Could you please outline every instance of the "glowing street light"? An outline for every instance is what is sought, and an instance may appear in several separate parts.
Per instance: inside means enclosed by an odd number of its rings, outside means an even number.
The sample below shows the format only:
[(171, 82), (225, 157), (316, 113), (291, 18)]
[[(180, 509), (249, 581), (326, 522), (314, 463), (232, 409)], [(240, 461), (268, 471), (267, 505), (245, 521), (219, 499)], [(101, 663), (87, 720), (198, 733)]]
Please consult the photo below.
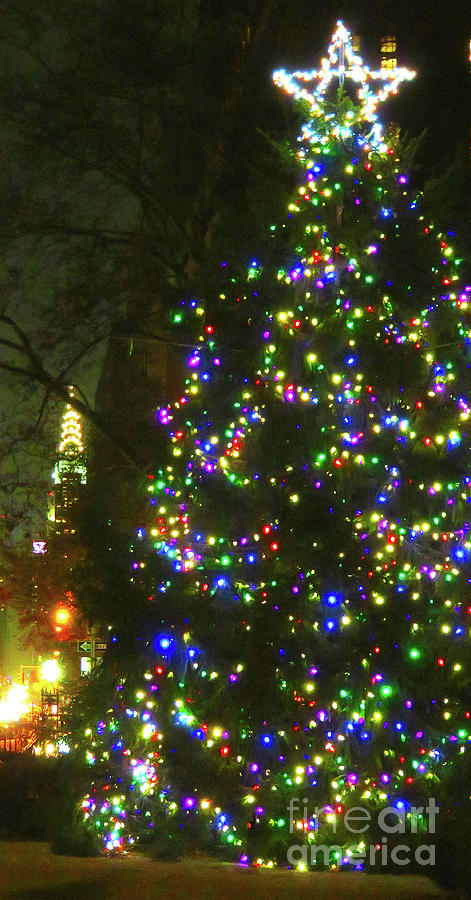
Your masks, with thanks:
[(61, 669), (57, 660), (53, 658), (44, 661), (41, 667), (40, 674), (41, 680), (51, 683), (56, 683), (60, 680), (61, 674)]
[(28, 700), (27, 697), (28, 693), (26, 685), (13, 684), (7, 692), (0, 702), (0, 722), (6, 724), (19, 721), (21, 717), (29, 712)]

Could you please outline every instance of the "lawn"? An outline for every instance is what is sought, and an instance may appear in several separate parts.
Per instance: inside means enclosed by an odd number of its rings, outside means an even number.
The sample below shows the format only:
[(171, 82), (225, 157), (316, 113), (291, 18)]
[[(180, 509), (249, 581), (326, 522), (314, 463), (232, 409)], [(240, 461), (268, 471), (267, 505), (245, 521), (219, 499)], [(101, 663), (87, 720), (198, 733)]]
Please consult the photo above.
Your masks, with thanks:
[(0, 897), (15, 900), (91, 900), (105, 898), (112, 900), (215, 900), (328, 900), (420, 900), (446, 897), (427, 878), (415, 876), (369, 876), (361, 874), (335, 873), (302, 874), (278, 870), (252, 870), (230, 865), (197, 860), (180, 863), (161, 863), (137, 856), (118, 859), (85, 859), (52, 855), (47, 844), (28, 842), (0, 842)]

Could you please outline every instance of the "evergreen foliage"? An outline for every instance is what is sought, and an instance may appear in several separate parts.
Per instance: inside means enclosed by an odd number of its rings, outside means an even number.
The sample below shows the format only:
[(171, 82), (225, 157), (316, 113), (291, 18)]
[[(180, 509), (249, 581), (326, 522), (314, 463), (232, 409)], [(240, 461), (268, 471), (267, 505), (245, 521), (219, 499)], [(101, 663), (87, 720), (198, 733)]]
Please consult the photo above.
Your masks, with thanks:
[[(219, 291), (181, 299), (169, 314), (168, 328), (192, 341), (186, 353), (187, 377), (182, 393), (156, 411), (156, 431), (165, 435), (163, 463), (148, 481), (149, 512), (139, 520), (131, 548), (131, 583), (141, 599), (113, 631), (113, 649), (102, 670), (106, 699), (98, 728), (90, 721), (84, 744), (92, 785), (83, 803), (85, 819), (110, 853), (152, 839), (165, 857), (170, 847), (207, 848), (258, 864), (286, 863), (291, 844), (333, 846), (327, 865), (361, 866), (352, 851), (381, 838), (375, 825), (363, 839), (353, 839), (343, 823), (346, 810), (360, 805), (374, 816), (387, 805), (403, 810), (410, 827), (412, 807), (442, 796), (444, 775), (469, 748), (469, 590), (470, 570), (469, 316), (470, 290), (460, 283), (459, 266), (448, 237), (426, 219), (400, 160), (396, 138), (384, 138), (346, 88), (314, 95), (313, 111), (296, 150), (300, 180), (284, 221), (271, 227), (272, 247), (263, 262), (253, 259), (243, 281), (223, 265)], [(293, 833), (289, 803), (297, 803)], [(419, 834), (427, 828), (426, 816), (419, 816)]]

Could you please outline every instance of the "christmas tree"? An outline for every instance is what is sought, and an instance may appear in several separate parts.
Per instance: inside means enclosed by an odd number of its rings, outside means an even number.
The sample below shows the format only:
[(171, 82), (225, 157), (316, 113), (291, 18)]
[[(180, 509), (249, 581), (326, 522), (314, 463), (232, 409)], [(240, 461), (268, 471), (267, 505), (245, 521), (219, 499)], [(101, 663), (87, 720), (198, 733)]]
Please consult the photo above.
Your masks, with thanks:
[(414, 74), (402, 69), (371, 71), (352, 50), (349, 35), (340, 22), (319, 71), (275, 74), (275, 83), (301, 102), (309, 118), (297, 143), (298, 185), (284, 223), (271, 227), (273, 263), (252, 261), (243, 284), (229, 276), (218, 296), (184, 300), (171, 315), (176, 334), (193, 335), (184, 392), (157, 413), (157, 431), (166, 434), (166, 461), (149, 481), (150, 513), (133, 542), (131, 578), (136, 590), (147, 591), (147, 612), (135, 634), (142, 653), (126, 667), (122, 633), (114, 635), (110, 680), (112, 699), (98, 727), (88, 727), (86, 738), (93, 787), (83, 802), (85, 819), (112, 852), (154, 834), (157, 844), (221, 848), (242, 861), (266, 865), (285, 864), (292, 844), (331, 846), (325, 866), (363, 866), (365, 844), (381, 840), (380, 831), (351, 835), (345, 827), (345, 812), (358, 805), (372, 813), (391, 806), (410, 820), (412, 807), (439, 796), (443, 775), (468, 748), (470, 738), (469, 683), (470, 500), (469, 288), (460, 287), (459, 264), (447, 237), (425, 220), (397, 155), (397, 138), (383, 135), (377, 106)]

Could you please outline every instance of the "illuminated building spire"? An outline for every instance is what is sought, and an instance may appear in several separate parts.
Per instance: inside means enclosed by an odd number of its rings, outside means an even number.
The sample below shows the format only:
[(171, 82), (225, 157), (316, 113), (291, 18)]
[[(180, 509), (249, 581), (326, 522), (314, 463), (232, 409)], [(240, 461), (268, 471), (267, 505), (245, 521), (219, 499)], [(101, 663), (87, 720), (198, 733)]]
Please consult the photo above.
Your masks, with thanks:
[[(86, 483), (87, 470), (85, 460), (85, 452), (80, 414), (73, 409), (69, 402), (62, 417), (60, 442), (57, 447), (57, 458), (53, 473), (53, 479), (55, 486), (52, 496), (53, 504), (48, 517), (55, 523), (57, 531), (66, 534), (73, 534), (76, 530), (73, 523), (73, 510), (80, 496), (81, 486)], [(69, 385), (69, 395), (72, 400), (74, 396), (74, 387)]]
[[(73, 409), (68, 402), (62, 418), (62, 424), (61, 439), (58, 448), (58, 454), (77, 455), (82, 454), (84, 450), (81, 421), (80, 414)], [(69, 396), (74, 399), (74, 387), (69, 385)]]

